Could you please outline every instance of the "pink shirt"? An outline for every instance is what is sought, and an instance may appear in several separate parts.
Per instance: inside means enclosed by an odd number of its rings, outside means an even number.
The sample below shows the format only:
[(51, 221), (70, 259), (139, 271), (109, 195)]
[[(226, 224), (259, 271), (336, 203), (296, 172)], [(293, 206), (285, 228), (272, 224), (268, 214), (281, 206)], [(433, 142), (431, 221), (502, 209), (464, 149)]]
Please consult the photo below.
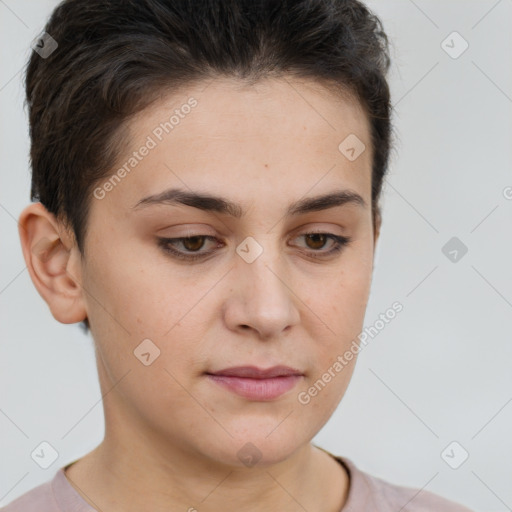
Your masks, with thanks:
[[(467, 508), (427, 491), (405, 487), (395, 485), (360, 471), (349, 459), (330, 454), (348, 471), (350, 481), (347, 501), (340, 512), (395, 512), (402, 510), (409, 512), (473, 512)], [(87, 503), (67, 479), (62, 466), (52, 480), (38, 486), (17, 498), (5, 507), (0, 509), (0, 512), (98, 512), (92, 506)]]

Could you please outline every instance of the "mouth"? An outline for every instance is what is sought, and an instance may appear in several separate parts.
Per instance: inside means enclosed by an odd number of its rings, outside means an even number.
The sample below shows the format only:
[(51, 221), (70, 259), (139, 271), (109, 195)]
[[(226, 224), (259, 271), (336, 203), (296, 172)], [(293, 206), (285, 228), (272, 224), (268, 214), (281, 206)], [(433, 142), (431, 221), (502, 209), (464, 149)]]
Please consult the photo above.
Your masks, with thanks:
[(268, 401), (276, 399), (292, 389), (298, 382), (304, 378), (304, 374), (299, 370), (285, 366), (277, 366), (266, 369), (262, 369), (252, 366), (244, 366), (230, 368), (205, 374), (210, 380), (223, 388), (247, 399), (257, 401)]

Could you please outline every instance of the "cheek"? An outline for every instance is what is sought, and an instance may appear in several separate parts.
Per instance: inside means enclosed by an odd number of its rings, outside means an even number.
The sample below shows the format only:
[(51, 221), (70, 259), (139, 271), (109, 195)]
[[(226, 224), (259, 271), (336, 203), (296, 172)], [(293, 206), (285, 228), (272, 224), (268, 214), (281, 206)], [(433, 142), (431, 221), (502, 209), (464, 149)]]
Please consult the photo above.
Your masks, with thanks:
[[(318, 331), (319, 323), (312, 323), (309, 329), (316, 329), (310, 332), (311, 339), (316, 341), (315, 345), (316, 363), (312, 374), (314, 380), (320, 377), (332, 367), (338, 356), (342, 356), (358, 342), (358, 335), (362, 332), (371, 283), (373, 263), (370, 254), (371, 244), (365, 244), (365, 250), (355, 250), (347, 254), (342, 260), (339, 271), (317, 281), (320, 285), (314, 296), (310, 296), (307, 305), (320, 319), (326, 328)], [(327, 407), (343, 395), (352, 374), (356, 360), (356, 356), (348, 362), (341, 372), (332, 371), (336, 375), (322, 392), (323, 398), (317, 401), (317, 406), (323, 403)], [(364, 248), (362, 243), (359, 248)]]
[[(180, 388), (173, 376), (181, 383), (189, 373), (200, 372), (201, 362), (196, 356), (201, 350), (202, 335), (207, 327), (204, 308), (208, 306), (208, 302), (201, 299), (212, 285), (209, 278), (198, 279), (195, 286), (187, 286), (179, 276), (171, 277), (167, 268), (167, 276), (161, 275), (166, 269), (145, 268), (142, 263), (150, 264), (150, 257), (143, 262), (132, 255), (131, 261), (114, 261), (110, 256), (91, 266), (87, 286), (95, 296), (89, 300), (88, 309), (92, 333), (102, 353), (106, 369), (111, 372), (110, 381), (117, 382), (127, 371), (131, 371), (130, 380), (135, 379), (140, 383), (140, 393), (146, 392), (150, 403), (154, 395), (165, 401), (165, 390), (170, 390), (168, 398), (179, 396)], [(132, 390), (137, 397), (139, 386)], [(152, 362), (145, 366), (143, 360)], [(160, 388), (160, 393), (152, 393)]]
[[(88, 311), (98, 325), (111, 324), (109, 328), (116, 331), (125, 338), (134, 340), (161, 336), (179, 319), (180, 290), (162, 276), (163, 269), (154, 269), (150, 256), (134, 252), (134, 247), (130, 246), (116, 252), (105, 247), (97, 252), (87, 271), (88, 306)], [(125, 258), (123, 254), (130, 254)]]
[(330, 273), (318, 281), (317, 291), (314, 296), (310, 296), (309, 305), (313, 311), (317, 312), (329, 327), (332, 335), (337, 334), (344, 337), (358, 334), (362, 326), (370, 291), (372, 276), (372, 261), (363, 254), (355, 251), (343, 259), (338, 271)]

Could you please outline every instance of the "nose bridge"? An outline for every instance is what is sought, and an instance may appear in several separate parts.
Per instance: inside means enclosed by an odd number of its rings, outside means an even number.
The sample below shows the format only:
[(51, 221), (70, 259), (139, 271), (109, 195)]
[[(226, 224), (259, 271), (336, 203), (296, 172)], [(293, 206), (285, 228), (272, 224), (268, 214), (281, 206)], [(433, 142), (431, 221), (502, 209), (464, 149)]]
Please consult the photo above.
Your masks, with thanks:
[(257, 240), (254, 238), (247, 240), (245, 248), (249, 247), (249, 251), (253, 252), (254, 260), (241, 258), (243, 261), (237, 263), (241, 271), (250, 282), (250, 287), (253, 292), (251, 295), (256, 299), (265, 299), (265, 303), (269, 304), (274, 301), (277, 302), (287, 298), (286, 287), (283, 281), (285, 281), (285, 271), (282, 264), (283, 260), (280, 253), (280, 248), (271, 235), (262, 236), (260, 235)]
[(239, 285), (237, 296), (240, 303), (235, 306), (239, 312), (236, 316), (236, 322), (240, 325), (247, 325), (266, 335), (275, 334), (298, 321), (298, 313), (294, 299), (294, 295), (291, 291), (286, 270), (279, 245), (274, 239), (272, 235), (266, 235), (244, 240), (237, 249), (239, 259), (236, 265), (235, 278)]
[(247, 274), (249, 280), (251, 289), (253, 291), (252, 295), (257, 298), (265, 299), (265, 303), (278, 302), (288, 298), (288, 289), (285, 284), (286, 282), (286, 277), (281, 264), (282, 261), (279, 255), (270, 255), (267, 253), (260, 256), (257, 260), (250, 264), (242, 265), (243, 272)]

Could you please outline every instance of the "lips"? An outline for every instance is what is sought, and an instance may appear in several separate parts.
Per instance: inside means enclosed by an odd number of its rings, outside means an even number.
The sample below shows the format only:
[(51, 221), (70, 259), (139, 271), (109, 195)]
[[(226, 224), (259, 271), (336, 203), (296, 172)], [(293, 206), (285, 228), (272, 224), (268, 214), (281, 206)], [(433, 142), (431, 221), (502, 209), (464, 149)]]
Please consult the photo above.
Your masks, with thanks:
[(274, 400), (289, 391), (304, 377), (303, 373), (296, 369), (285, 366), (276, 366), (267, 369), (263, 369), (252, 366), (245, 366), (241, 367), (234, 367), (207, 374), (208, 379), (221, 387), (246, 399), (254, 401), (267, 401)]
[(233, 367), (214, 372), (208, 373), (210, 375), (214, 375), (232, 377), (237, 377), (257, 379), (267, 379), (276, 377), (293, 376), (293, 375), (300, 376), (304, 374), (301, 371), (287, 366), (275, 366), (264, 370), (254, 366), (241, 366), (239, 367)]

